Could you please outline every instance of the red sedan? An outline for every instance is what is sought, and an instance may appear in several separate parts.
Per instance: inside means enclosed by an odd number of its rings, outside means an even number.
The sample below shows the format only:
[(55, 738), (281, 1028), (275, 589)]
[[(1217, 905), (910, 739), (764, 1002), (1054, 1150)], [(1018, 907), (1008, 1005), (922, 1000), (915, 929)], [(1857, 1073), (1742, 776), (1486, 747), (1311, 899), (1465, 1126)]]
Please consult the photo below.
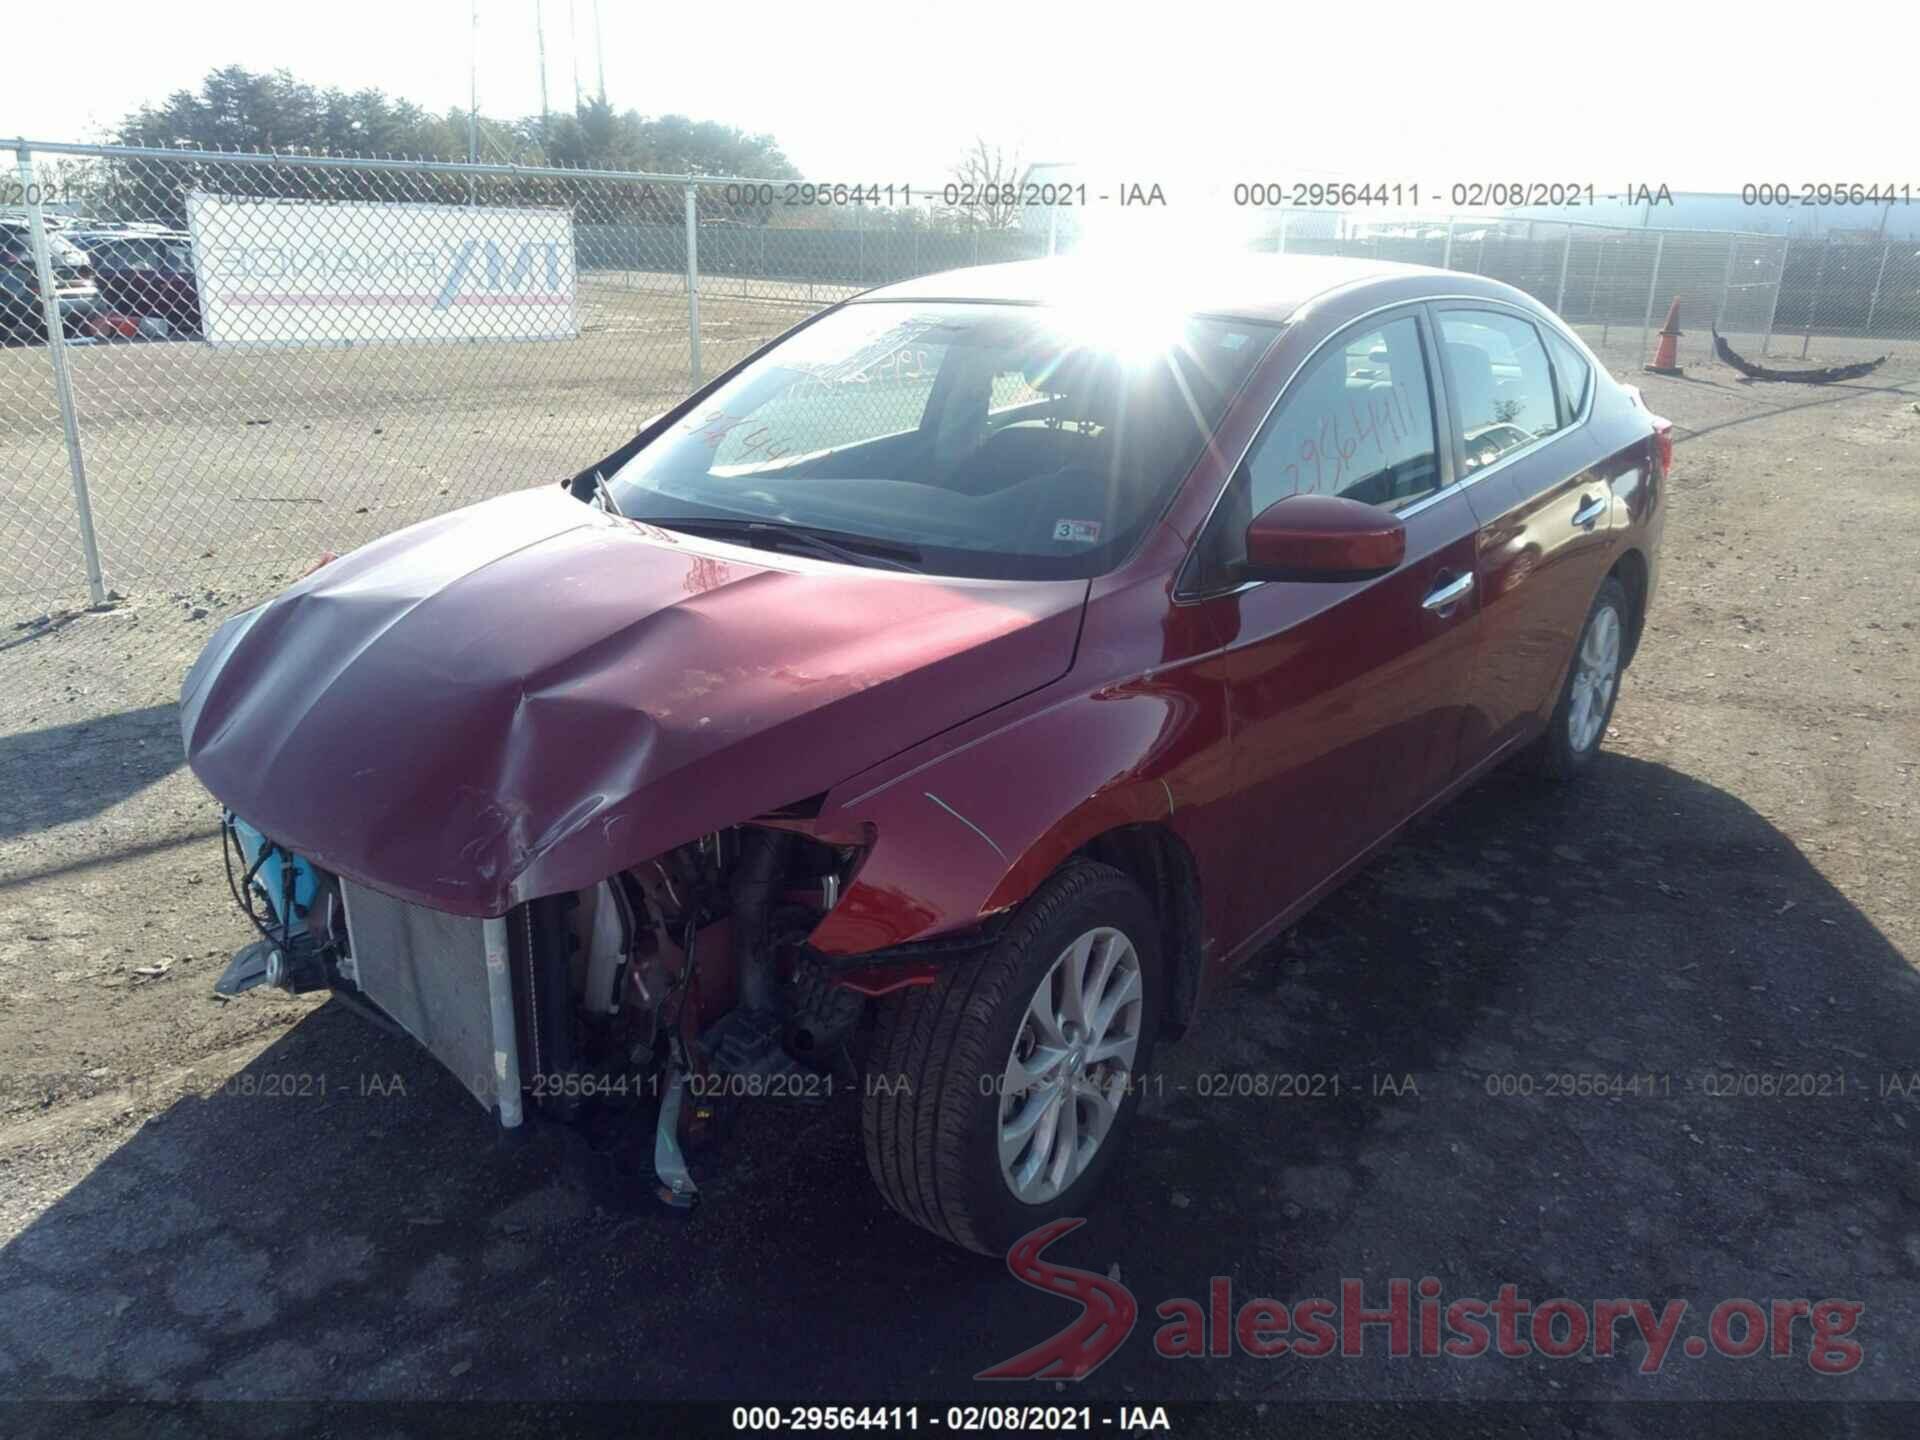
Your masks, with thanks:
[(192, 766), (224, 806), (237, 897), (260, 931), (220, 984), (322, 988), (400, 1021), (507, 1125), (645, 1098), (663, 1198), (690, 1205), (700, 1189), (680, 1147), (709, 1094), (804, 1100), (837, 1067), (864, 1065), (863, 1122), (872, 1178), (901, 1215), (983, 1252), (1089, 1203), (1120, 1156), (1155, 1039), (1180, 1032), (1210, 989), (1415, 818), (1509, 757), (1571, 779), (1598, 750), (1653, 593), (1672, 433), (1547, 310), (1517, 290), (1473, 276), (1346, 260), (1252, 256), (1173, 287), (1074, 260), (988, 267), (886, 286), (811, 318), (690, 397), (566, 486), (523, 492), (419, 524), (335, 561), (222, 628), (185, 682), (182, 723)]

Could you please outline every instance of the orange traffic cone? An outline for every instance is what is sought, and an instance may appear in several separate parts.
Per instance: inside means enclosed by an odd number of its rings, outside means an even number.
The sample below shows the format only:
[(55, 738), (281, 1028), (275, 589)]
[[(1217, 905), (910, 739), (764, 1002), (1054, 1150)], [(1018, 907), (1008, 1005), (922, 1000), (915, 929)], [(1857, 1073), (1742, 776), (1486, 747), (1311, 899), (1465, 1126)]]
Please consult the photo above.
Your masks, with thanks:
[(1654, 357), (1644, 368), (1651, 373), (1674, 376), (1682, 376), (1683, 372), (1677, 362), (1677, 340), (1682, 333), (1678, 326), (1680, 302), (1676, 296), (1671, 304)]

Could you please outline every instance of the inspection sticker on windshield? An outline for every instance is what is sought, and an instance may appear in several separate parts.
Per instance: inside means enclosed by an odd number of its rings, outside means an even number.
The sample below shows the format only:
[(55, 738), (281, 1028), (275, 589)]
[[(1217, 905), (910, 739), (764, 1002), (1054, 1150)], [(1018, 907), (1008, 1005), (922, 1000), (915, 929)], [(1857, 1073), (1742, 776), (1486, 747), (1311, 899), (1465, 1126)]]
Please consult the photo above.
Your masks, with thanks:
[(1090, 520), (1062, 519), (1055, 524), (1053, 535), (1055, 541), (1082, 544), (1093, 544), (1098, 542), (1102, 528), (1101, 522)]

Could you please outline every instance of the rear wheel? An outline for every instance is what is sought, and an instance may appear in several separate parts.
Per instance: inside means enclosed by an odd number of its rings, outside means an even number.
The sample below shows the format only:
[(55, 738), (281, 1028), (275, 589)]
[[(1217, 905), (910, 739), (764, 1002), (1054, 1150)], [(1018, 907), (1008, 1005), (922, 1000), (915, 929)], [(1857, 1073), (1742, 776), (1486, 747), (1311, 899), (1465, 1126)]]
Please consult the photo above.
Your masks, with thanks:
[(1537, 744), (1536, 757), (1541, 772), (1555, 779), (1570, 779), (1580, 773), (1598, 752), (1612, 715), (1625, 663), (1629, 602), (1625, 585), (1611, 575), (1602, 584), (1580, 634), (1548, 731)]
[(1002, 1254), (1017, 1238), (1052, 1218), (1085, 1213), (1118, 1158), (1133, 1117), (1159, 1018), (1164, 978), (1152, 908), (1136, 886), (1116, 869), (1078, 860), (1055, 875), (1028, 901), (987, 956), (950, 967), (933, 985), (902, 992), (882, 1005), (863, 1103), (863, 1129), (870, 1172), (889, 1203), (904, 1216), (945, 1239), (985, 1254)]

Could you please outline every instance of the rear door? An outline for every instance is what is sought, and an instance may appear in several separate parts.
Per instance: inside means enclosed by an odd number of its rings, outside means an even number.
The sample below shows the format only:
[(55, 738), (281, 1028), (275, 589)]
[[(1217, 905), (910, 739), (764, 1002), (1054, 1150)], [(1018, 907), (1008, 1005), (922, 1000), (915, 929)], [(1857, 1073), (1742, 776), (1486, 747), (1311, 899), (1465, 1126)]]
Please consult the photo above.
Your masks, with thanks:
[[(1319, 348), (1289, 385), (1222, 497), (1196, 555), (1198, 575), (1210, 578), (1228, 645), (1223, 657), (1234, 735), (1234, 828), (1247, 845), (1231, 907), (1242, 940), (1258, 936), (1411, 813), (1454, 773), (1477, 605), (1474, 563), (1476, 516), (1455, 487), (1433, 379), (1436, 360), (1427, 320), (1418, 305), (1359, 321)], [(1401, 515), (1407, 527), (1407, 557), (1397, 570), (1372, 580), (1234, 582), (1248, 521), (1268, 505), (1296, 493), (1344, 494)]]
[(1596, 378), (1584, 357), (1551, 328), (1520, 309), (1489, 301), (1437, 303), (1432, 307), (1452, 414), (1456, 464), (1480, 523), (1477, 561), (1481, 614), (1478, 655), (1460, 747), (1463, 768), (1522, 736), (1555, 701), (1572, 645), (1594, 595), (1613, 559), (1612, 491), (1597, 468), (1600, 450), (1586, 424)]

